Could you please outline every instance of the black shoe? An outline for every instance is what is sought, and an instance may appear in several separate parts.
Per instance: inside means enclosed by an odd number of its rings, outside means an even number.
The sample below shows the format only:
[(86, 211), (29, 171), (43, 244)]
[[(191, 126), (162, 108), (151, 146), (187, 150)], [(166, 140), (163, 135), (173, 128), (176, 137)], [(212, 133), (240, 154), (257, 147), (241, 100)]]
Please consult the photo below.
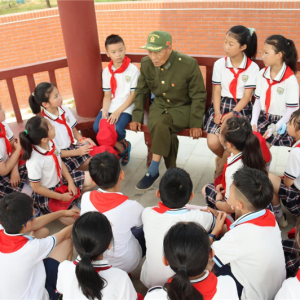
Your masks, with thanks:
[(159, 177), (159, 173), (152, 177), (150, 173), (148, 171), (143, 178), (137, 183), (136, 188), (136, 189), (141, 190), (148, 190), (154, 183)]

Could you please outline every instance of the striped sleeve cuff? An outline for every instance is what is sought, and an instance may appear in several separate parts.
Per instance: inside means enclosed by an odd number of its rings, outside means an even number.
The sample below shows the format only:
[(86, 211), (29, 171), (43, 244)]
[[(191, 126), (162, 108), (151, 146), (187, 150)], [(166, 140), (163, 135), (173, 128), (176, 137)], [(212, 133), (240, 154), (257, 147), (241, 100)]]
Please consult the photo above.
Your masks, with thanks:
[(111, 89), (109, 88), (103, 88), (103, 91), (111, 91)]
[(72, 130), (77, 124), (77, 121), (75, 121), (73, 125), (71, 126)]
[(214, 261), (216, 266), (220, 268), (222, 268), (224, 265), (220, 259), (215, 255), (213, 258), (213, 262)]
[(260, 99), (260, 96), (256, 95), (255, 93), (254, 96), (256, 99)]
[(53, 244), (50, 251), (49, 252), (46, 257), (47, 258), (51, 253), (55, 247), (57, 242), (56, 237), (52, 235), (53, 236), (49, 236), (53, 239)]
[(290, 103), (286, 103), (286, 107), (297, 107), (300, 105), (298, 103), (294, 103), (288, 104)]
[(256, 85), (247, 85), (246, 84), (245, 89), (255, 89), (256, 87)]
[(211, 233), (215, 226), (216, 220), (216, 218), (213, 213), (211, 213), (213, 218), (213, 221), (210, 229), (208, 233)]
[(32, 179), (28, 178), (30, 182), (37, 183), (41, 181), (41, 177), (40, 179)]
[(284, 176), (285, 176), (293, 180), (294, 180), (298, 177), (296, 177), (286, 172), (284, 172)]
[(221, 85), (221, 82), (212, 81), (212, 84), (217, 85)]
[(12, 136), (9, 140), (10, 142), (15, 138), (13, 134)]

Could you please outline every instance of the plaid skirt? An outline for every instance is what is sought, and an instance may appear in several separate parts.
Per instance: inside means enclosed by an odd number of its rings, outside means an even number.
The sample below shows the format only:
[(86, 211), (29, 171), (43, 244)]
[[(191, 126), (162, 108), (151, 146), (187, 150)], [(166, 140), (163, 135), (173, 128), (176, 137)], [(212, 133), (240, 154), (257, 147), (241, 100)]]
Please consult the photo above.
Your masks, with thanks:
[(287, 187), (284, 183), (284, 179), (281, 179), (281, 182), (278, 194), (284, 205), (293, 215), (298, 216), (300, 215), (300, 191), (293, 185), (289, 187)]
[[(205, 116), (204, 123), (204, 128), (207, 133), (210, 133), (218, 135), (220, 130), (220, 125), (215, 123), (214, 120), (214, 116), (215, 112), (214, 111), (213, 103), (212, 103), (207, 112)], [(226, 114), (232, 111), (240, 100), (241, 99), (237, 99), (237, 103), (235, 102), (233, 98), (225, 97), (221, 97), (221, 103), (220, 110), (222, 115)], [(244, 108), (240, 113), (242, 115), (248, 119), (249, 121), (251, 120), (252, 110), (252, 102), (250, 101)]]
[[(49, 198), (39, 194), (33, 192), (32, 197), (34, 200), (34, 206), (40, 210), (43, 214), (51, 213), (52, 212), (49, 208)], [(82, 190), (84, 182), (85, 176), (85, 175), (84, 171), (76, 170), (71, 173), (70, 174), (73, 179), (75, 186)], [(60, 181), (55, 187), (49, 188), (49, 190), (54, 191), (54, 189), (62, 185)], [(68, 209), (72, 208), (75, 203), (78, 199), (75, 199), (70, 205)], [(68, 184), (66, 180), (62, 177), (62, 181), (63, 185), (67, 185)]]
[[(257, 129), (259, 133), (263, 136), (267, 130), (267, 127), (272, 123), (276, 124), (282, 117), (282, 116), (268, 114), (268, 118), (266, 118), (266, 113), (263, 111), (261, 111), (258, 120)], [(290, 147), (292, 145), (294, 138), (288, 135), (287, 130), (283, 135), (271, 136), (267, 139), (266, 140), (270, 145), (279, 146), (286, 146)]]
[[(69, 173), (70, 173), (79, 168), (85, 161), (91, 157), (88, 153), (87, 155), (79, 156), (66, 157), (62, 158), (63, 163), (64, 162), (68, 169)], [(70, 147), (69, 147), (65, 149), (62, 149), (67, 151), (70, 150), (75, 150), (79, 148), (80, 148), (80, 146), (71, 144)]]
[(282, 242), (286, 264), (287, 278), (295, 276), (300, 266), (300, 250), (296, 243), (295, 239), (285, 239), (287, 240), (282, 240)]
[[(205, 189), (205, 199), (207, 206), (212, 207), (210, 208), (216, 209), (216, 198), (217, 192), (215, 188), (214, 183), (211, 183), (207, 185)], [(273, 207), (271, 202), (266, 208), (273, 212)], [(226, 201), (225, 199), (224, 201)]]
[(9, 174), (5, 176), (0, 176), (0, 198), (1, 198), (8, 194), (15, 192), (21, 192), (25, 183), (27, 182), (28, 178), (28, 176), (26, 166), (24, 163), (23, 165), (19, 166), (20, 183), (19, 186), (15, 187), (12, 187), (10, 183), (10, 174)]

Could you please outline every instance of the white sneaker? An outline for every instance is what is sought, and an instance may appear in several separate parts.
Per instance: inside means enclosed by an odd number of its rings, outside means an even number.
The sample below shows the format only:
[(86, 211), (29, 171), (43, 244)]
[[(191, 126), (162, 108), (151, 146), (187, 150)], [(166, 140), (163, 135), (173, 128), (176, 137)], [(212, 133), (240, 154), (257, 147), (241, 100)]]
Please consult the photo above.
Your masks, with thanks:
[(285, 212), (281, 217), (277, 219), (278, 223), (281, 228), (285, 228), (288, 224), (286, 217), (286, 216)]

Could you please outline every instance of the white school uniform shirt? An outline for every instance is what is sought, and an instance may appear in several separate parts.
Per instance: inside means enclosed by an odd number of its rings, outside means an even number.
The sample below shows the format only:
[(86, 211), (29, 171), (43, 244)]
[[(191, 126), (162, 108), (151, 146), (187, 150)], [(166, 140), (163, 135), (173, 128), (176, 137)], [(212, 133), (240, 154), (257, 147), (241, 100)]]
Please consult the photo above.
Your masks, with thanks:
[(281, 288), (277, 294), (275, 298), (275, 300), (299, 300), (300, 298), (300, 271), (298, 271), (296, 276), (291, 278), (286, 279), (283, 283)]
[[(213, 85), (221, 85), (221, 96), (225, 97), (234, 98), (230, 91), (229, 88), (231, 82), (234, 78), (234, 76), (230, 69), (234, 69), (235, 73), (237, 73), (239, 69), (245, 69), (247, 64), (247, 56), (244, 54), (243, 60), (238, 68), (234, 68), (229, 57), (227, 58), (222, 58), (218, 60), (214, 63), (212, 81)], [(237, 87), (236, 98), (239, 99), (243, 98), (244, 93), (245, 89), (255, 89), (256, 85), (256, 78), (259, 71), (259, 67), (256, 63), (252, 61), (249, 67), (243, 72), (239, 75), (237, 83)]]
[[(208, 299), (215, 300), (238, 300), (239, 298), (237, 292), (237, 288), (235, 283), (233, 279), (229, 276), (217, 276), (217, 282), (216, 286), (211, 288), (216, 288), (216, 291), (212, 298)], [(163, 287), (158, 287), (158, 286), (150, 289), (143, 300), (169, 300), (166, 290), (163, 289)], [(206, 285), (210, 285), (210, 281), (206, 283), (209, 274), (211, 277), (212, 273), (206, 270), (204, 275), (200, 278), (190, 281), (198, 291), (197, 284)], [(201, 292), (201, 287), (199, 292), (206, 297), (205, 293)]]
[[(33, 150), (30, 159), (26, 161), (26, 169), (27, 167), (29, 181), (35, 183), (40, 182), (41, 186), (48, 188), (52, 188), (56, 186), (61, 179), (58, 177), (56, 168), (53, 157), (44, 155), (42, 155), (48, 152), (48, 151), (42, 148), (35, 144), (36, 151), (34, 148)], [(59, 164), (61, 169), (61, 153), (59, 148), (55, 144), (56, 148), (54, 152), (58, 159)], [(50, 149), (49, 151), (53, 148), (54, 144), (52, 141), (49, 141), (49, 145)]]
[[(117, 86), (115, 94), (115, 98), (111, 100), (111, 102), (108, 113), (112, 113), (120, 107), (127, 99), (130, 95), (130, 91), (135, 91), (137, 84), (138, 78), (140, 73), (137, 67), (131, 63), (130, 63), (127, 69), (122, 73), (114, 74), (117, 84)], [(111, 75), (107, 66), (103, 71), (102, 75), (103, 87), (103, 91), (106, 92), (111, 91), (110, 83)], [(133, 103), (128, 107), (123, 112), (131, 115), (134, 107)], [(116, 70), (113, 65), (111, 70), (115, 71)]]
[[(92, 262), (93, 266), (98, 268), (99, 274), (102, 278), (106, 280), (106, 285), (101, 291), (102, 296), (102, 300), (137, 300), (137, 293), (134, 288), (132, 283), (127, 273), (119, 269), (111, 267), (107, 260), (98, 260)], [(58, 272), (57, 287), (57, 291), (62, 294), (64, 300), (74, 300), (87, 299), (83, 294), (81, 290), (78, 285), (78, 282), (75, 271), (76, 266), (74, 262), (68, 261), (64, 261), (59, 265)]]
[(249, 213), (242, 216), (231, 225), (230, 229), (219, 241), (215, 241), (212, 245), (215, 255), (213, 259), (218, 268), (230, 263), (231, 271), (237, 280), (243, 287), (241, 298), (243, 300), (251, 300), (255, 299), (260, 300), (273, 300), (286, 277), (285, 260), (281, 240), (281, 233), (274, 216), (272, 212), (265, 210)]
[(62, 120), (62, 114), (65, 113), (66, 122), (69, 127), (70, 127), (72, 136), (75, 141), (74, 135), (72, 130), (77, 124), (77, 122), (74, 116), (71, 111), (67, 106), (63, 105), (59, 108), (58, 106), (59, 116), (54, 115), (49, 112), (45, 109), (43, 110), (46, 116), (45, 116), (51, 123), (55, 128), (55, 137), (53, 140), (57, 146), (61, 149), (65, 149), (71, 146), (71, 140), (65, 125), (61, 124), (56, 121), (54, 121), (58, 119)]
[(243, 167), (242, 156), (242, 152), (241, 152), (235, 155), (231, 154), (232, 155), (227, 158), (227, 167), (225, 175), (226, 188), (225, 195), (225, 199), (228, 199), (230, 194), (230, 188), (233, 181), (233, 176), (239, 169)]
[[(299, 85), (296, 77), (297, 76), (293, 75), (281, 82), (272, 86), (271, 89), (271, 99), (268, 114), (280, 116), (284, 115), (287, 107), (298, 108), (299, 106)], [(265, 106), (266, 94), (269, 86), (267, 80), (268, 78), (271, 84), (273, 81), (270, 76), (270, 67), (266, 68), (268, 69), (263, 68), (259, 73), (257, 77), (257, 81), (255, 93), (254, 95), (256, 99), (260, 100), (261, 108), (262, 111), (266, 111), (266, 104)], [(280, 81), (283, 77), (287, 68), (286, 64), (284, 62), (281, 69), (274, 79), (276, 81)]]
[(200, 224), (209, 232), (213, 229), (215, 223), (215, 219), (211, 213), (203, 212), (199, 210), (189, 210), (185, 207), (178, 209), (171, 209), (164, 213), (157, 213), (152, 207), (148, 207), (143, 210), (142, 219), (147, 251), (145, 260), (142, 267), (140, 280), (148, 288), (158, 285), (163, 285), (168, 279), (174, 275), (174, 273), (169, 266), (165, 266), (162, 261), (163, 255), (163, 244), (164, 236), (172, 226), (179, 222), (196, 222)]
[(293, 146), (290, 152), (288, 160), (284, 174), (287, 177), (293, 180), (294, 180), (294, 184), (297, 189), (300, 190), (300, 140), (293, 145)]
[[(0, 263), (1, 267), (0, 278), (1, 285), (0, 292), (0, 299), (4, 299), (41, 300), (48, 300), (49, 296), (47, 290), (45, 289), (46, 275), (43, 259), (46, 259), (50, 254), (56, 245), (56, 239), (53, 235), (43, 239), (34, 239), (30, 236), (23, 235), (29, 240), (23, 247), (16, 251), (11, 253), (2, 253), (0, 250)], [(10, 235), (4, 232), (7, 236), (22, 236), (23, 234)]]
[[(131, 228), (143, 226), (142, 225), (141, 215), (144, 207), (136, 201), (131, 200), (127, 200), (115, 208), (103, 213), (111, 223), (114, 240), (111, 248), (104, 253), (104, 259), (109, 260), (113, 267), (119, 268), (128, 273), (132, 272), (139, 264), (142, 259), (142, 250), (138, 241), (131, 232)], [(98, 211), (90, 201), (90, 191), (83, 194), (81, 202), (81, 215), (90, 211)], [(108, 193), (100, 188), (98, 190), (103, 193)], [(115, 193), (118, 194), (123, 194), (119, 193)]]
[[(4, 161), (5, 163), (9, 158), (9, 157), (7, 153), (7, 149), (6, 147), (5, 140), (4, 138), (0, 138), (0, 162)], [(12, 131), (6, 122), (2, 122), (2, 124), (5, 128), (6, 134), (7, 139), (11, 142), (14, 138), (14, 135)]]

